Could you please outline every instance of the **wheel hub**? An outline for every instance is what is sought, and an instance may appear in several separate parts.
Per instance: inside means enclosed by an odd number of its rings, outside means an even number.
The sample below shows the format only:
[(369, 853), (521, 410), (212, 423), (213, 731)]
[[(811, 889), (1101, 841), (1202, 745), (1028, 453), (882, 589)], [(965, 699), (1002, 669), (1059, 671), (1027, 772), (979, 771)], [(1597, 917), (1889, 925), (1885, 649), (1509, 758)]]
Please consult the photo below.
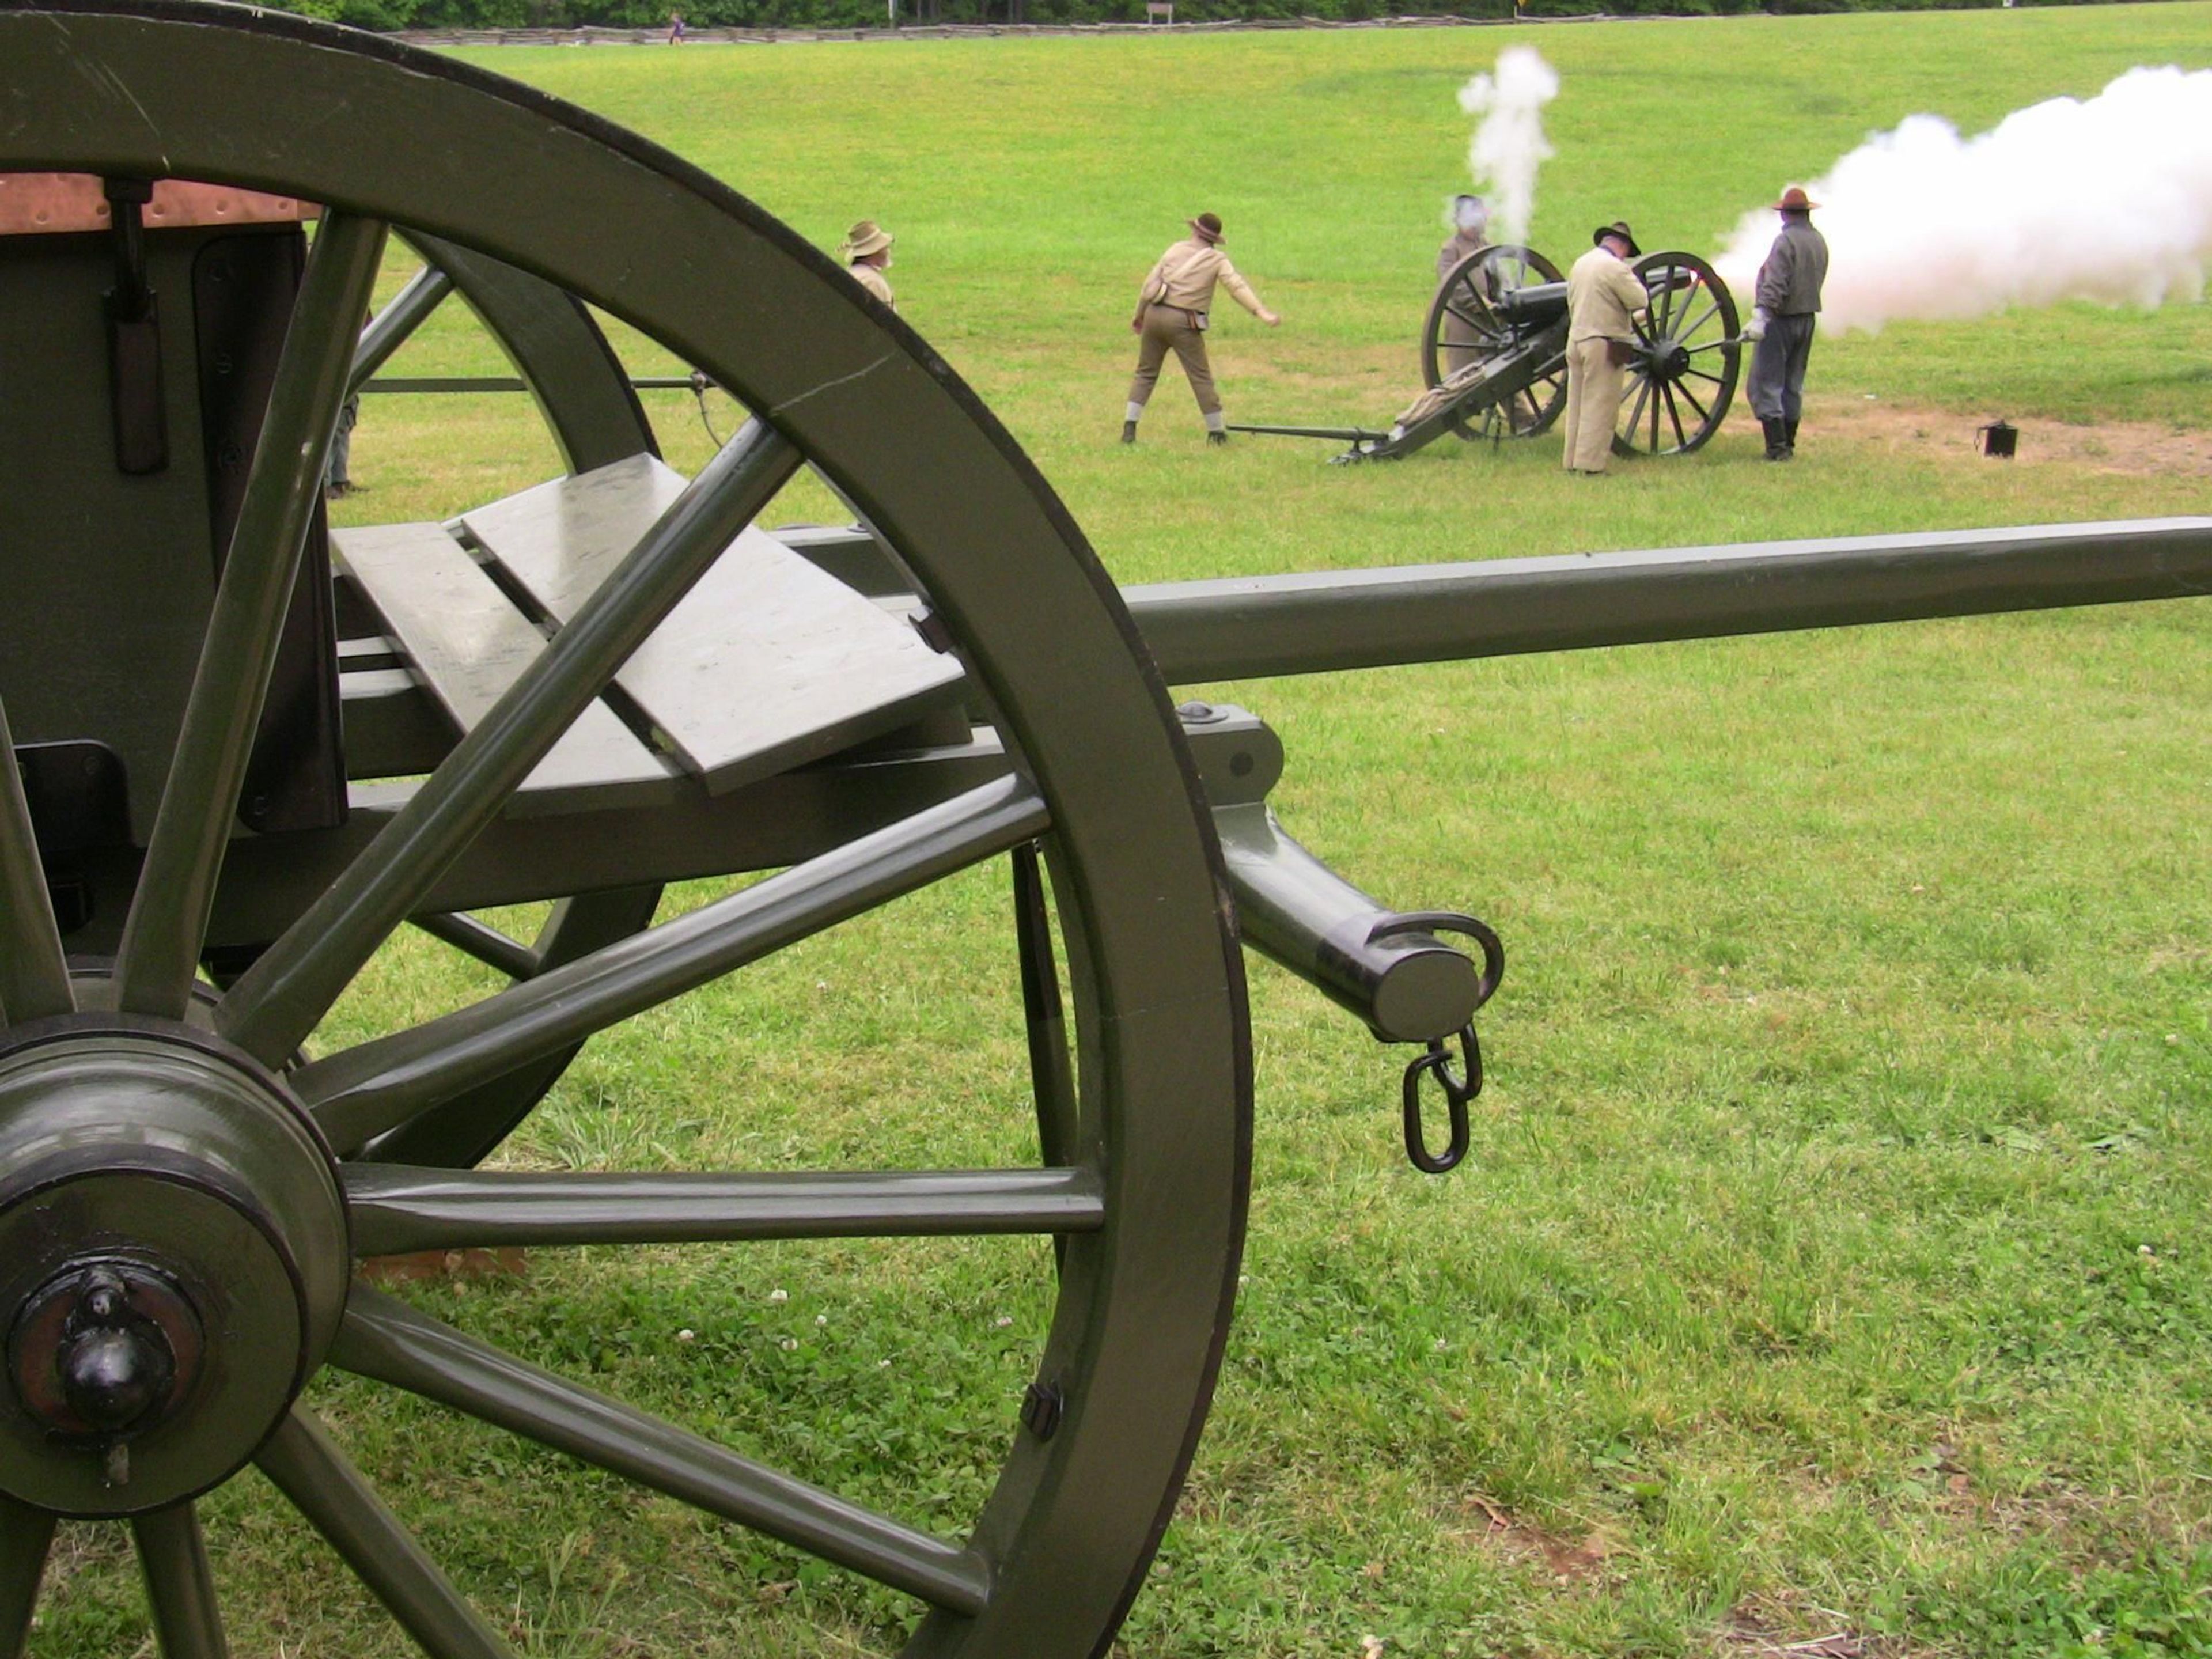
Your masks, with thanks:
[(320, 1361), (343, 1310), (350, 1255), (343, 1198), (330, 1154), (276, 1079), (185, 1025), (95, 1029), (88, 1025), (0, 1055), (0, 1328), (6, 1343), (5, 1384), (0, 1384), (0, 1492), (41, 1508), (85, 1516), (137, 1514), (175, 1504), (222, 1482), (255, 1452)]

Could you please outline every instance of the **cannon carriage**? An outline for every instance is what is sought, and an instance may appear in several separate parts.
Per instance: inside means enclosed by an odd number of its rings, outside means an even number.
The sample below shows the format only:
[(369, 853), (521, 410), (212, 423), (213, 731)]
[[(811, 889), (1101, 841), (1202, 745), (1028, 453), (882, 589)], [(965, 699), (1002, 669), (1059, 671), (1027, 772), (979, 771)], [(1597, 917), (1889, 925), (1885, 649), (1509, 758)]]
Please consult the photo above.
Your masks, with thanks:
[[(1401, 459), (1449, 434), (1492, 441), (1536, 437), (1550, 430), (1565, 406), (1566, 283), (1559, 266), (1537, 251), (1516, 245), (1494, 245), (1465, 257), (1444, 276), (1425, 313), (1419, 348), (1425, 391), (1384, 428), (1244, 424), (1231, 429), (1261, 434), (1324, 438), (1349, 443), (1336, 462)], [(1732, 402), (1742, 364), (1736, 304), (1723, 282), (1705, 260), (1685, 252), (1663, 252), (1640, 258), (1632, 268), (1651, 297), (1631, 361), (1612, 447), (1620, 456), (1673, 456), (1694, 453), (1718, 432)]]
[[(0, 14), (0, 47), (21, 117), (0, 141), (0, 174), (63, 173), (86, 219), (0, 240), (11, 363), (0, 431), (10, 500), (32, 502), (0, 558), (19, 590), (0, 659), (0, 1656), (21, 1652), (58, 1518), (98, 1517), (132, 1530), (164, 1654), (204, 1659), (227, 1645), (195, 1505), (252, 1463), (432, 1656), (508, 1651), (301, 1398), (325, 1368), (438, 1403), (887, 1586), (912, 1600), (911, 1655), (1071, 1656), (1103, 1651), (1140, 1585), (1198, 1440), (1233, 1305), (1249, 1176), (1251, 1083), (1240, 946), (1249, 942), (1310, 977), (1382, 1037), (1417, 1046), (1400, 1097), (1409, 1152), (1449, 1164), (1466, 1138), (1427, 1139), (1423, 1091), (1463, 1115), (1477, 1073), (1470, 1024), (1503, 960), (1473, 917), (1385, 908), (1301, 849), (1267, 809), (1282, 744), (1244, 710), (1170, 702), (1173, 684), (2204, 591), (2212, 536), (2203, 521), (1698, 550), (1112, 589), (1045, 482), (939, 358), (788, 231), (712, 179), (608, 125), (469, 69), (311, 23), (202, 6), (82, 3)], [(356, 1279), (359, 1258), (421, 1250), (1009, 1236), (1048, 1238), (1050, 1326), (978, 1512), (942, 1536), (507, 1353)], [(483, 1167), (593, 1034), (956, 871), (1005, 860), (1035, 1113), (1035, 1158), (1015, 1168), (548, 1171)], [(477, 311), (536, 398), (564, 471), (447, 520), (326, 531), (321, 469), (339, 407), (450, 295)], [(514, 980), (496, 994), (325, 1053), (315, 1029), (395, 929), (424, 930)], [(615, 315), (730, 390), (752, 417), (694, 477), (668, 469), (592, 310)], [(854, 526), (769, 533), (756, 521), (805, 466), (852, 504)], [(420, 252), (425, 273), (358, 329), (389, 237)], [(773, 873), (656, 923), (663, 884), (740, 872)], [(477, 913), (525, 900), (553, 905), (535, 939), (500, 933)], [(243, 191), (295, 205), (240, 223)]]

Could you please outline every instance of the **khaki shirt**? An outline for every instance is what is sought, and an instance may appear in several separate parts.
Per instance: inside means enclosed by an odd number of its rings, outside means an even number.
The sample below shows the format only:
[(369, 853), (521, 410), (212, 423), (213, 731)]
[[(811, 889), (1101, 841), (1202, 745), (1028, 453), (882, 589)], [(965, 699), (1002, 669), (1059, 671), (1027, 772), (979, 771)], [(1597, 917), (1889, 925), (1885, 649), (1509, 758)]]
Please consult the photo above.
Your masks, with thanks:
[(847, 266), (847, 273), (889, 308), (896, 309), (892, 289), (880, 268), (872, 264), (855, 262)]
[(1217, 283), (1225, 287), (1239, 304), (1257, 317), (1266, 310), (1258, 296), (1219, 248), (1194, 235), (1170, 246), (1150, 272), (1140, 292), (1139, 305), (1159, 304), (1195, 313), (1209, 312)]
[(1491, 246), (1486, 232), (1469, 233), (1460, 230), (1443, 245), (1437, 256), (1437, 281), (1440, 286), (1462, 261)]
[(1569, 343), (1598, 337), (1631, 342), (1638, 338), (1634, 319), (1648, 309), (1650, 295), (1629, 266), (1601, 246), (1594, 247), (1576, 261), (1568, 276)]

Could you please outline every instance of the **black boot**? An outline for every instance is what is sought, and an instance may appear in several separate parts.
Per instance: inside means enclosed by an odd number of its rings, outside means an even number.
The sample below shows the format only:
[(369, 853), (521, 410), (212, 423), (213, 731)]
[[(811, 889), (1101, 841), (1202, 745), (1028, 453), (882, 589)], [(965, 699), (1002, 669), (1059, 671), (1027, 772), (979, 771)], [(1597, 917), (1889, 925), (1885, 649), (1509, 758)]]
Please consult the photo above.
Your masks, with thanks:
[(1789, 458), (1794, 459), (1795, 444), (1799, 427), (1799, 420), (1791, 419), (1785, 422), (1784, 447), (1789, 453)]
[(1790, 459), (1785, 435), (1785, 422), (1778, 418), (1762, 418), (1760, 422), (1765, 442), (1765, 460), (1777, 462)]
[(1126, 445), (1132, 445), (1136, 441), (1137, 433), (1137, 422), (1133, 420), (1125, 420), (1121, 431), (1121, 442)]
[(1206, 441), (1209, 445), (1218, 446), (1225, 446), (1228, 441), (1228, 437), (1225, 432), (1209, 429), (1206, 435)]

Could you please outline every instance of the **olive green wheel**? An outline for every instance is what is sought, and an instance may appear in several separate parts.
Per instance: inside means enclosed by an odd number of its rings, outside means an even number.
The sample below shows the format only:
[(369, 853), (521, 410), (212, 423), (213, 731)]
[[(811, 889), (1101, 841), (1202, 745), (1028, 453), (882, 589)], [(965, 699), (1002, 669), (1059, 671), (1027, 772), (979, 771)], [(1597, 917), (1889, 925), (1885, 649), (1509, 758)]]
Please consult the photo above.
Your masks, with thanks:
[(1692, 254), (1672, 252), (1645, 256), (1633, 268), (1650, 295), (1646, 321), (1638, 325), (1639, 351), (1627, 378), (1613, 444), (1615, 453), (1651, 457), (1692, 453), (1720, 430), (1735, 391), (1741, 357), (1736, 307), (1726, 286), (1710, 265)]
[[(112, 963), (80, 972), (63, 955), (27, 807), (11, 768), (0, 767), (0, 1656), (20, 1654), (58, 1516), (129, 1526), (167, 1659), (221, 1655), (225, 1628), (196, 1500), (255, 1464), (429, 1655), (483, 1656), (508, 1650), (300, 1397), (329, 1365), (507, 1430), (912, 1597), (911, 1656), (1042, 1659), (1103, 1653), (1141, 1583), (1203, 1425), (1233, 1297), (1249, 1162), (1249, 1081), (1242, 977), (1218, 858), (1165, 694), (1079, 530), (1005, 433), (929, 349), (781, 225), (679, 160), (555, 100), (441, 59), (304, 21), (219, 7), (70, 5), (0, 13), (11, 99), (0, 168), (208, 179), (325, 203), (188, 702)], [(754, 413), (495, 704), (370, 839), (313, 830), (229, 846), (244, 757), (386, 231), (438, 239), (553, 283), (700, 367)], [(455, 1012), (300, 1062), (301, 1046), (397, 927), (451, 909), (440, 893), (541, 757), (727, 542), (807, 463), (858, 506), (916, 576), (1011, 763), (936, 800), (886, 797), (856, 831), (725, 897)], [(493, 1244), (656, 1246), (761, 1239), (1048, 1235), (1051, 1324), (989, 1494), (963, 1534), (941, 1537), (586, 1389), (352, 1279), (356, 1255)], [(363, 1155), (499, 1077), (945, 874), (1013, 853), (1042, 1159), (1002, 1169), (460, 1173)], [(198, 977), (214, 916), (283, 913), (219, 992)], [(68, 549), (98, 532), (38, 501), (17, 502), (14, 548)], [(1048, 881), (1067, 965), (1069, 1014), (1053, 973), (1042, 884)], [(57, 664), (0, 663), (2, 697)], [(591, 887), (555, 867), (540, 897)]]
[[(1521, 288), (1564, 280), (1557, 266), (1542, 254), (1518, 245), (1495, 245), (1468, 255), (1448, 273), (1432, 300), (1424, 323), (1421, 355), (1425, 386), (1433, 387), (1473, 363), (1518, 345), (1533, 330), (1499, 307), (1503, 298)], [(1464, 439), (1535, 436), (1550, 428), (1565, 406), (1565, 368), (1563, 355), (1539, 367), (1527, 383), (1472, 422), (1455, 422), (1455, 431)]]

